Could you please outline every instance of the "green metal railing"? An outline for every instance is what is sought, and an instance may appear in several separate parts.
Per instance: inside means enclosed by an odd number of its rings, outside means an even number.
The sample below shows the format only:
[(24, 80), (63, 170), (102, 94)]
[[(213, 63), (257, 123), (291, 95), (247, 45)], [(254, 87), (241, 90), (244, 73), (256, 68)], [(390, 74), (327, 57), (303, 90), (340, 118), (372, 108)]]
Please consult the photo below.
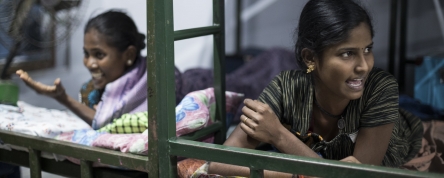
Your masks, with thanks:
[[(81, 145), (57, 140), (0, 130), (0, 142), (27, 148), (29, 153), (15, 150), (11, 151), (0, 149), (0, 161), (8, 163), (31, 167), (31, 177), (40, 178), (42, 170), (61, 175), (72, 177), (132, 177), (144, 175), (149, 171), (149, 177), (177, 177), (177, 156), (186, 157), (249, 167), (251, 177), (263, 177), (263, 170), (268, 170), (323, 177), (443, 177), (442, 174), (427, 173), (375, 166), (365, 165), (318, 159), (255, 150), (217, 145), (224, 141), (226, 136), (225, 109), (224, 37), (224, 0), (213, 0), (213, 26), (177, 31), (173, 31), (173, 7), (172, 0), (147, 0), (148, 13), (148, 50), (147, 63), (148, 67), (149, 135), (149, 152), (148, 157), (120, 152), (106, 149)], [(174, 40), (181, 40), (204, 35), (213, 35), (214, 41), (214, 84), (216, 99), (216, 123), (197, 132), (180, 137), (176, 137), (175, 108), (174, 59)], [(76, 158), (80, 161), (80, 165), (41, 158), (41, 152), (46, 152)], [(121, 170), (92, 168), (92, 162), (98, 162), (109, 165), (136, 170), (141, 172), (128, 172)], [(216, 144), (211, 144), (192, 141), (214, 132)]]
[[(98, 177), (112, 175), (115, 177), (120, 177), (116, 174), (106, 174), (108, 173), (103, 174), (95, 172), (92, 167), (92, 162), (99, 162), (103, 164), (135, 170), (143, 172), (148, 172), (146, 165), (148, 161), (147, 156), (136, 155), (102, 148), (86, 146), (68, 142), (24, 134), (1, 130), (0, 131), (0, 137), (3, 144), (8, 144), (22, 147), (28, 149), (28, 153), (21, 151), (14, 151), (0, 150), (0, 161), (13, 164), (29, 167), (33, 178), (40, 178), (42, 169), (59, 174), (72, 177), (80, 177), (80, 176), (75, 176), (79, 174), (83, 177)], [(75, 158), (80, 161), (80, 166), (70, 163), (59, 162), (56, 164), (48, 160), (40, 157), (41, 152), (45, 152)]]
[[(314, 176), (327, 177), (439, 177), (443, 175), (376, 166), (350, 163), (328, 160), (310, 158), (276, 153), (197, 142), (191, 140), (221, 129), (217, 135), (217, 142), (221, 143), (225, 137), (224, 107), (225, 103), (223, 95), (225, 90), (224, 70), (224, 0), (213, 0), (213, 26), (177, 31), (173, 31), (173, 0), (150, 0), (147, 5), (148, 13), (148, 66), (149, 108), (149, 158), (148, 167), (150, 177), (177, 177), (176, 156), (200, 159), (210, 161), (232, 164), (249, 167), (251, 177), (263, 177), (264, 169), (269, 170)], [(186, 137), (177, 138), (175, 130), (175, 109), (174, 62), (174, 40), (180, 40), (205, 35), (214, 35), (214, 68), (217, 114), (220, 124)]]

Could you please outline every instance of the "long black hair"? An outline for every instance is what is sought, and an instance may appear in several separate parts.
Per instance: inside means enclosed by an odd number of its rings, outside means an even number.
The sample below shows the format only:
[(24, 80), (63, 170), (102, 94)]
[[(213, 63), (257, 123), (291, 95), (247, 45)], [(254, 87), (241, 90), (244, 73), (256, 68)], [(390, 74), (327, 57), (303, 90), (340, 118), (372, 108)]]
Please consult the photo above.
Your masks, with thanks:
[(122, 52), (124, 51), (131, 45), (135, 46), (137, 50), (137, 55), (140, 56), (140, 51), (146, 47), (145, 40), (145, 35), (140, 33), (139, 32), (133, 20), (129, 16), (122, 12), (114, 10), (110, 10), (95, 17), (89, 20), (84, 30), (85, 35), (89, 30), (94, 29), (105, 36), (107, 40), (107, 44), (116, 48)]
[(337, 44), (346, 40), (351, 30), (356, 27), (362, 22), (367, 23), (370, 29), (372, 38), (373, 38), (374, 34), (372, 23), (367, 11), (362, 7), (352, 0), (309, 0), (302, 10), (299, 21), (298, 27), (295, 33), (297, 37), (297, 41), (295, 45), (295, 51), (297, 62), (301, 69), (306, 69), (307, 67), (301, 55), (302, 49), (307, 48), (313, 51), (318, 56), (322, 56), (322, 53), (328, 46)]

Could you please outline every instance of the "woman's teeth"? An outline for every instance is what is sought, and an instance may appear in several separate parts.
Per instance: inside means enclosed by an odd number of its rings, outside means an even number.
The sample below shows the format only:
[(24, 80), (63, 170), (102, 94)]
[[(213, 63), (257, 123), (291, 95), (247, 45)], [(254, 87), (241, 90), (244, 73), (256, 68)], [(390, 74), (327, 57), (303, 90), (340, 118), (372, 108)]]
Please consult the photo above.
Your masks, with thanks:
[(348, 84), (353, 87), (358, 87), (362, 85), (362, 79), (355, 79), (351, 80), (347, 80), (347, 84)]
[(92, 77), (92, 78), (96, 79), (100, 79), (103, 75), (102, 73), (91, 73)]

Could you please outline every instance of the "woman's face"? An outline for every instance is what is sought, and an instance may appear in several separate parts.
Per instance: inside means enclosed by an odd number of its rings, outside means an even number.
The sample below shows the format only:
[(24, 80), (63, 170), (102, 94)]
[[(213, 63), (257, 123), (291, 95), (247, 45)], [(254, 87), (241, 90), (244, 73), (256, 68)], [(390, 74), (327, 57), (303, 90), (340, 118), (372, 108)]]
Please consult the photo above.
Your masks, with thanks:
[(125, 68), (126, 60), (124, 58), (124, 53), (119, 51), (117, 48), (110, 46), (106, 43), (106, 37), (94, 29), (90, 29), (84, 36), (84, 57), (83, 61), (85, 66), (91, 74), (93, 83), (95, 89), (104, 89), (107, 84), (117, 79), (123, 75)]
[(369, 26), (365, 23), (361, 23), (360, 25), (351, 30), (347, 40), (339, 44), (327, 48), (322, 55), (322, 62), (321, 62), (315, 60), (316, 70), (313, 72), (318, 76), (317, 89), (321, 89), (322, 91), (343, 99), (355, 100), (361, 97), (363, 93), (365, 81), (374, 64), (374, 57), (372, 51), (373, 42)]

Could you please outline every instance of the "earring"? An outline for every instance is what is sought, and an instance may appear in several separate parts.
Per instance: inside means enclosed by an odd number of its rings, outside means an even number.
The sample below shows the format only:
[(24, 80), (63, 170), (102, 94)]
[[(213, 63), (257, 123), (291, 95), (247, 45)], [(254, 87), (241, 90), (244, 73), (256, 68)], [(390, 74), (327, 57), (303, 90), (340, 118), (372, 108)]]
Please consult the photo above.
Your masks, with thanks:
[(133, 60), (128, 60), (127, 63), (128, 66), (131, 66), (133, 62), (131, 61)]
[(312, 64), (308, 66), (306, 74), (307, 73), (310, 73), (315, 70), (313, 69), (315, 68), (313, 64)]

